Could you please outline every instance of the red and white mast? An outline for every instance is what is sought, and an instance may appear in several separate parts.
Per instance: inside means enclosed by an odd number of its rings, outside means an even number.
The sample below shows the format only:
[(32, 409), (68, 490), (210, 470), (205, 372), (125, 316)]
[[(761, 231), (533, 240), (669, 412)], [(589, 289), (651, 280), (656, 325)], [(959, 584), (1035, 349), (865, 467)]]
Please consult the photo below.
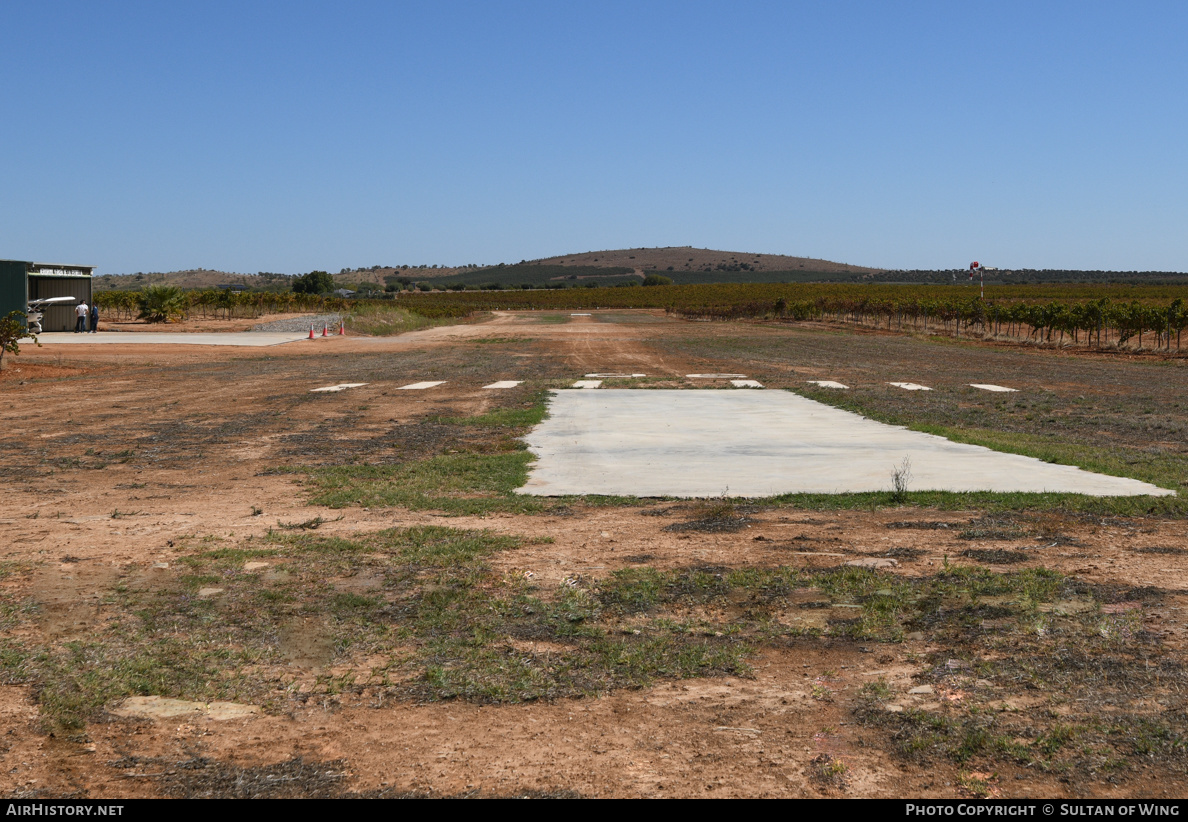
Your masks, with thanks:
[(970, 263), (970, 279), (973, 280), (974, 272), (977, 271), (979, 278), (981, 289), (980, 299), (984, 301), (984, 284), (983, 269), (979, 262), (975, 261)]

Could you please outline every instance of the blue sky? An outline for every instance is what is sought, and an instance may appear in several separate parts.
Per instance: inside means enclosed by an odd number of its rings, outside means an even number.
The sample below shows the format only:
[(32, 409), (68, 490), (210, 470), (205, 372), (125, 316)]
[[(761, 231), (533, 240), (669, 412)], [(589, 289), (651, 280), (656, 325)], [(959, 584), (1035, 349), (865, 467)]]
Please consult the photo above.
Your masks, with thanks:
[(290, 2), (225, 3), (9, 2), (0, 5), (0, 98), (8, 119), (0, 131), (0, 257), (97, 264), (101, 273), (207, 268), (291, 272), (372, 265), (496, 263), (597, 249), (677, 245), (799, 255), (891, 268), (960, 267), (975, 259), (998, 267), (1188, 270), (1188, 176), (1185, 33), (1188, 9), (1183, 3), (723, 2)]

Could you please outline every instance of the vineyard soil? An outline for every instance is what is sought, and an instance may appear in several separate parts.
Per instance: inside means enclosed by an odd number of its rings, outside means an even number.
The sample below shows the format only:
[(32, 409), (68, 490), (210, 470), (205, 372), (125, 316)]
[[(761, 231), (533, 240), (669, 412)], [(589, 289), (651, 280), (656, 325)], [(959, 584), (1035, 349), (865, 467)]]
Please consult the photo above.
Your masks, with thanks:
[[(619, 309), (583, 317), (530, 311), (384, 338), (349, 337), (255, 349), (173, 346), (25, 347), (0, 374), (0, 465), (11, 480), (0, 517), (0, 794), (10, 797), (259, 796), (887, 796), (1176, 797), (1188, 793), (1188, 546), (1182, 501), (1188, 492), (1188, 369), (1183, 361), (1053, 351), (808, 326), (688, 322)], [(632, 387), (694, 388), (688, 373), (737, 373), (881, 419), (1153, 482), (1180, 495), (1137, 503), (1000, 495), (867, 494), (836, 498), (661, 500), (576, 497), (527, 501), (511, 493), (525, 469), (521, 438), (539, 418), (545, 393), (591, 373), (646, 373)], [(129, 697), (183, 699), (164, 712)], [(367, 382), (344, 393), (310, 394), (311, 387)], [(1018, 394), (980, 393), (969, 382), (1012, 386)], [(903, 392), (889, 381), (923, 382), (932, 392)], [(441, 380), (435, 389), (400, 392), (399, 385)], [(808, 380), (839, 380), (849, 391), (818, 388)], [(483, 390), (498, 380), (523, 381), (512, 390)]]

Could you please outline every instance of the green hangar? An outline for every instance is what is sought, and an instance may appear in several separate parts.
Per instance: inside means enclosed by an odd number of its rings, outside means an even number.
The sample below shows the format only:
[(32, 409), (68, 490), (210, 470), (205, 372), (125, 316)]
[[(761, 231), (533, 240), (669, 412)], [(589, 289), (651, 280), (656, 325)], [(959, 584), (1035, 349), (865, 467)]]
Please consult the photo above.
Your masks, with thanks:
[(84, 266), (8, 260), (0, 260), (0, 317), (6, 316), (12, 311), (27, 312), (29, 301), (73, 296), (74, 300), (47, 306), (41, 323), (44, 331), (72, 331), (75, 326), (75, 306), (81, 301), (90, 305), (92, 298), (92, 273), (95, 266)]

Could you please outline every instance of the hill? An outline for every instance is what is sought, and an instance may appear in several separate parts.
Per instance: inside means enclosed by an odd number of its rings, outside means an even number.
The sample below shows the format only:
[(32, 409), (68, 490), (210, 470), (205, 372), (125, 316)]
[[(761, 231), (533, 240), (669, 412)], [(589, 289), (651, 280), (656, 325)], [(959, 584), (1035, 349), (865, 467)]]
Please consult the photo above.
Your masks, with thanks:
[(288, 290), (289, 278), (284, 275), (261, 272), (257, 274), (245, 274), (203, 269), (192, 269), (172, 272), (138, 272), (134, 274), (110, 274), (96, 275), (93, 280), (94, 289), (98, 291), (119, 291), (138, 290), (148, 285), (171, 285), (186, 289), (208, 289), (230, 284), (240, 285), (250, 289), (266, 289), (273, 286), (276, 290)]
[(884, 269), (859, 266), (818, 259), (784, 255), (726, 251), (688, 247), (662, 247), (596, 251), (525, 261), (520, 264), (611, 267), (627, 267), (645, 271), (744, 271), (769, 272), (812, 271), (826, 273), (844, 273), (863, 274), (880, 272)]

